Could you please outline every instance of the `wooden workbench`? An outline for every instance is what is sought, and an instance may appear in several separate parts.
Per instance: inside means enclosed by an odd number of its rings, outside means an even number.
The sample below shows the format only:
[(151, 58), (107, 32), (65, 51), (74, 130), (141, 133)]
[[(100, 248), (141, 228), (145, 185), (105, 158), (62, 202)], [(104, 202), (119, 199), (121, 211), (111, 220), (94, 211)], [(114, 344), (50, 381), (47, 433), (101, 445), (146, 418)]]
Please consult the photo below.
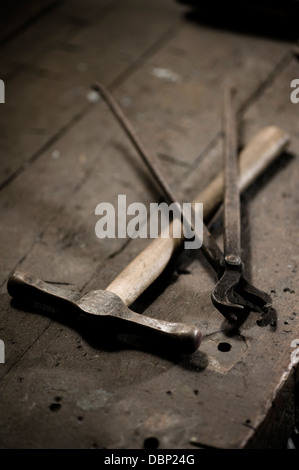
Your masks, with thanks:
[[(0, 310), (0, 338), (5, 342), (5, 364), (0, 364), (0, 449), (91, 448), (122, 449), (143, 448), (176, 449), (218, 448), (285, 448), (295, 425), (295, 399), (296, 369), (291, 360), (291, 342), (299, 337), (298, 278), (298, 191), (299, 105), (290, 101), (290, 82), (299, 76), (299, 67), (289, 37), (278, 37), (207, 23), (188, 6), (169, 0), (49, 1), (31, 3), (31, 8), (18, 11), (1, 31), (1, 77), (5, 83), (5, 104), (0, 104), (1, 121), (0, 198), (1, 217)], [(34, 312), (13, 304), (5, 286), (10, 273), (17, 268), (27, 270), (47, 281), (61, 283), (66, 289), (87, 291), (93, 288), (104, 288), (150, 241), (146, 239), (98, 239), (95, 234), (95, 206), (102, 201), (116, 203), (118, 194), (126, 194), (128, 203), (137, 201), (147, 204), (160, 200), (149, 174), (108, 109), (90, 87), (95, 80), (100, 80), (111, 89), (143, 139), (158, 159), (182, 200), (188, 202), (221, 170), (221, 99), (224, 85), (231, 79), (237, 85), (242, 146), (262, 127), (275, 124), (291, 135), (291, 146), (242, 197), (242, 243), (247, 272), (254, 284), (272, 294), (277, 321), (263, 327), (256, 325), (257, 316), (251, 313), (238, 331), (232, 331), (210, 301), (210, 293), (217, 279), (201, 253), (181, 252), (156, 282), (133, 305), (134, 311), (170, 321), (182, 321), (199, 326), (204, 335), (200, 349), (191, 357), (124, 344), (108, 332), (88, 330), (87, 326), (70, 319)], [(221, 244), (221, 226), (215, 220), (214, 232)], [(218, 344), (230, 344), (223, 352)]]

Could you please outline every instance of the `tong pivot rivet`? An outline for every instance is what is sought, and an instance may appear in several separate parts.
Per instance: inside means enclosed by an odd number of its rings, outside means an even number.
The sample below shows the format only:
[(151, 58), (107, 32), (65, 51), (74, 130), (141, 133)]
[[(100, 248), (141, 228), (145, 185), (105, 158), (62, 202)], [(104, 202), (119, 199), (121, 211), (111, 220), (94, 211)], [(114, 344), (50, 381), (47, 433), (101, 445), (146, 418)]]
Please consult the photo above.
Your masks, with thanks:
[(230, 265), (235, 266), (237, 266), (241, 265), (242, 262), (240, 257), (236, 255), (232, 254), (230, 254), (225, 256), (225, 262)]

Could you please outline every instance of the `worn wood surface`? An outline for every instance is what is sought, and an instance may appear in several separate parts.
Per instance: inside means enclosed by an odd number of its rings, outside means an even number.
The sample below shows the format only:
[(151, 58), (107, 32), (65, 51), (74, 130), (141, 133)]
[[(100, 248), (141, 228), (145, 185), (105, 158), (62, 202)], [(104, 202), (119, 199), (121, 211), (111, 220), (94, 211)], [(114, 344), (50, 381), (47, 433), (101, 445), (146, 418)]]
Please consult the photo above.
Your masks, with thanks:
[[(0, 193), (1, 220), (0, 301), (0, 337), (5, 343), (5, 364), (0, 364), (0, 448), (142, 448), (154, 441), (159, 448), (283, 448), (294, 427), (296, 369), (291, 360), (291, 342), (299, 337), (298, 284), (298, 105), (290, 101), (290, 82), (299, 75), (298, 61), (291, 54), (292, 42), (282, 38), (253, 34), (200, 22), (198, 15), (185, 17), (189, 7), (167, 0), (146, 2), (141, 0), (78, 2), (32, 2), (31, 21), (16, 15), (1, 40), (1, 73), (6, 85), (6, 103), (0, 105), (1, 126)], [(11, 302), (6, 287), (8, 274), (18, 266), (46, 280), (61, 283), (69, 290), (105, 288), (150, 241), (145, 239), (96, 239), (94, 207), (101, 201), (116, 203), (118, 194), (127, 194), (127, 202), (159, 202), (160, 197), (146, 169), (107, 108), (90, 89), (93, 80), (100, 80), (110, 87), (146, 144), (157, 157), (183, 201), (192, 200), (221, 169), (221, 103), (223, 87), (231, 79), (237, 86), (240, 123), (240, 148), (259, 130), (268, 125), (278, 125), (292, 137), (290, 147), (242, 197), (242, 244), (247, 273), (256, 285), (271, 293), (278, 320), (262, 327), (257, 325), (255, 314), (250, 314), (236, 332), (231, 330), (211, 303), (210, 293), (217, 279), (200, 253), (180, 252), (161, 276), (133, 305), (133, 310), (158, 318), (198, 325), (205, 335), (200, 350), (190, 357), (157, 350), (153, 346), (120, 342), (111, 332), (97, 331), (76, 320), (33, 312)], [(221, 245), (221, 225), (217, 217), (212, 225)], [(225, 353), (218, 348), (220, 343), (229, 343), (231, 349)]]

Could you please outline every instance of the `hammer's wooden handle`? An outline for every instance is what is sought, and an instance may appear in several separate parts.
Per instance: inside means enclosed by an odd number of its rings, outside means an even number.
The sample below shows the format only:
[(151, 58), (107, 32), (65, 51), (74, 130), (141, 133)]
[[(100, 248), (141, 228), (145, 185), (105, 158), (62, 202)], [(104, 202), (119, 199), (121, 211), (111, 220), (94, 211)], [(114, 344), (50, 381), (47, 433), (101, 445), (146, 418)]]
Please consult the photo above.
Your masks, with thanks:
[[(126, 305), (131, 305), (163, 271), (167, 265), (175, 251), (183, 241), (183, 236), (180, 238), (158, 238), (153, 240), (112, 282), (105, 290), (115, 293), (123, 300)], [(239, 185), (240, 191), (244, 191), (267, 167), (282, 151), (286, 147), (289, 142), (289, 137), (284, 131), (274, 125), (263, 129), (253, 138), (240, 154), (240, 172)], [(223, 175), (222, 172), (194, 199), (192, 203), (201, 202), (204, 208), (204, 219), (207, 220), (212, 213), (221, 203), (223, 199)], [(173, 222), (181, 225), (180, 221), (177, 220)], [(170, 227), (169, 233), (173, 233)]]

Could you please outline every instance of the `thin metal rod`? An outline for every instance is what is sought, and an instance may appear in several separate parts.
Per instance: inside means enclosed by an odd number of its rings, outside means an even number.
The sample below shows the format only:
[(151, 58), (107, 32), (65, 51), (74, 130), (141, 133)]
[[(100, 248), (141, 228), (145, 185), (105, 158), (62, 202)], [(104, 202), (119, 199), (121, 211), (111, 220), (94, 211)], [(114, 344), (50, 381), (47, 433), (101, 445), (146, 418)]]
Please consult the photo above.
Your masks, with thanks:
[(224, 117), (223, 121), (224, 125), (224, 138), (223, 159), (224, 185), (225, 189), (224, 194), (224, 252), (225, 256), (233, 256), (241, 258), (241, 233), (240, 210), (240, 199), (238, 181), (237, 137), (237, 130), (235, 110), (234, 99), (235, 90), (230, 87), (225, 90), (224, 97)]
[(101, 95), (106, 102), (126, 133), (129, 138), (157, 182), (159, 186), (163, 191), (165, 196), (168, 201), (176, 202), (176, 198), (161, 170), (158, 162), (153, 155), (150, 155), (148, 151), (138, 136), (136, 132), (126, 116), (124, 114), (113, 96), (102, 83), (96, 82), (93, 86)]
[[(104, 85), (98, 82), (93, 85), (94, 89), (98, 91), (109, 106), (111, 110), (123, 128), (139, 154), (145, 163), (164, 194), (168, 203), (175, 203), (179, 211), (181, 217), (189, 226), (198, 238), (201, 239), (196, 230), (192, 222), (188, 223), (188, 218), (184, 216), (184, 212), (175, 195), (162, 172), (157, 161), (147, 150), (137, 135), (134, 129), (114, 98)], [(224, 255), (211, 235), (205, 224), (203, 222), (203, 238), (201, 247), (206, 257), (218, 274), (223, 270), (223, 263)], [(195, 221), (194, 210), (192, 207), (191, 212), (193, 220)]]

